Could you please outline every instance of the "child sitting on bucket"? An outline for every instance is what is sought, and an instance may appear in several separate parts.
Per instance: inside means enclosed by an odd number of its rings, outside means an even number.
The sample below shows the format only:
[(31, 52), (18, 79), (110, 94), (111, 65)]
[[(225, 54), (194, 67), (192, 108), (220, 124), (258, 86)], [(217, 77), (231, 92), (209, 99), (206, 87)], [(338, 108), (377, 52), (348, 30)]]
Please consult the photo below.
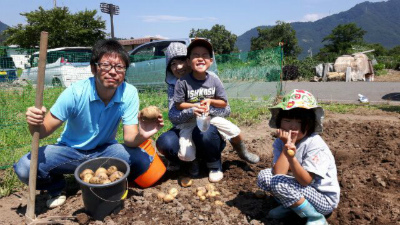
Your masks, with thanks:
[(295, 89), (283, 97), (282, 102), (270, 109), (272, 115), (269, 124), (271, 128), (278, 128), (277, 133), (278, 137), (273, 144), (273, 167), (268, 169), (263, 170), (259, 173), (257, 183), (260, 188), (271, 193), (274, 197), (281, 205), (269, 211), (268, 216), (270, 218), (279, 219), (283, 218), (293, 211), (301, 217), (307, 217), (307, 225), (316, 224), (327, 224), (326, 220), (324, 215), (328, 215), (338, 206), (340, 194), (340, 189), (337, 177), (337, 171), (334, 158), (328, 146), (317, 132), (322, 132), (322, 121), (324, 117), (324, 112), (322, 108), (318, 106), (316, 101), (313, 95), (307, 91)]

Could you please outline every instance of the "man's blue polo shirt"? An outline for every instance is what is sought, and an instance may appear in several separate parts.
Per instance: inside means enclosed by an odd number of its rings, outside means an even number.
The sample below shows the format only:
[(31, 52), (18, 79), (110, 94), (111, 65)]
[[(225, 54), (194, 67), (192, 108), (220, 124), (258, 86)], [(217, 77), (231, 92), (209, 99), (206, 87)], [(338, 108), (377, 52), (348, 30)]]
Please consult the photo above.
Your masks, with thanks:
[(94, 77), (77, 82), (72, 85), (61, 93), (55, 104), (51, 107), (50, 111), (54, 116), (63, 121), (67, 121), (63, 132), (58, 140), (58, 142), (77, 149), (90, 150), (106, 143), (118, 143), (115, 139), (119, 123), (121, 119), (124, 125), (138, 124), (139, 99), (137, 89), (133, 86), (124, 82), (118, 87), (113, 97), (106, 107), (103, 102), (99, 97), (96, 90)]

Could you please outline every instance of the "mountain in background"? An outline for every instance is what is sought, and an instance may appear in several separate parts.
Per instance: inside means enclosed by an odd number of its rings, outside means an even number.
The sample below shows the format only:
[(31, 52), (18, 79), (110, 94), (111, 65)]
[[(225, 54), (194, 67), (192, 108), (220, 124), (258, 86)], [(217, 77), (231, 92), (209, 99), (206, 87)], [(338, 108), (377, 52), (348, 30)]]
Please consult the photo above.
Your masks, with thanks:
[[(391, 0), (384, 2), (377, 2), (373, 3), (369, 2), (365, 2), (358, 4), (352, 8), (350, 10), (329, 16), (313, 22), (294, 22), (290, 24), (296, 32), (299, 45), (302, 49), (301, 58), (305, 57), (310, 47), (314, 55), (318, 53), (319, 49), (323, 47), (326, 42), (322, 43), (323, 38), (330, 34), (335, 27), (340, 24), (355, 23), (361, 28), (367, 32), (364, 36), (364, 40), (368, 43), (379, 43), (389, 49), (400, 44), (400, 0)], [(258, 37), (257, 27), (239, 35), (236, 44), (240, 51), (249, 51), (251, 44), (251, 37)], [(270, 27), (272, 26), (260, 26), (260, 28)], [(334, 2), (329, 4), (335, 4)]]
[(5, 24), (0, 21), (0, 45), (2, 45), (1, 43), (6, 39), (4, 35), (1, 33), (9, 27), (9, 26)]

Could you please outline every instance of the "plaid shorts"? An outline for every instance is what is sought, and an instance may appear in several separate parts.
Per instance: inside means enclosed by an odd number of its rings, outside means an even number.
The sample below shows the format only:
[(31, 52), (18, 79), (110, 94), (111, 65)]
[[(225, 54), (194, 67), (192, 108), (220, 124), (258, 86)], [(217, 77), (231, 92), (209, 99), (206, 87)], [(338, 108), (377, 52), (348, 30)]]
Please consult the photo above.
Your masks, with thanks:
[(279, 200), (281, 204), (285, 207), (289, 207), (298, 201), (303, 197), (308, 200), (311, 205), (321, 214), (326, 215), (332, 212), (334, 208), (328, 202), (325, 195), (319, 192), (313, 187), (309, 185), (307, 186), (302, 186), (293, 176), (283, 175), (273, 175), (271, 168), (260, 171), (258, 175), (257, 182), (258, 186), (262, 189), (273, 194), (274, 197)]

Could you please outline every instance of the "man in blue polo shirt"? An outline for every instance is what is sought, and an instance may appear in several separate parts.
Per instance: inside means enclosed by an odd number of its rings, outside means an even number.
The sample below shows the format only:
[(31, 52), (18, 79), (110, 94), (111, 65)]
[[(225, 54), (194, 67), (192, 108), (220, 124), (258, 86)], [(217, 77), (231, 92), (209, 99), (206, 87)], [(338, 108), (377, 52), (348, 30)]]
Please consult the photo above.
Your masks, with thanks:
[[(61, 193), (66, 185), (63, 174), (72, 174), (77, 166), (89, 159), (100, 157), (115, 157), (126, 161), (132, 167), (130, 176), (133, 180), (147, 170), (152, 159), (145, 151), (138, 146), (157, 132), (163, 125), (163, 120), (160, 114), (158, 122), (150, 122), (140, 121), (140, 127), (138, 122), (139, 101), (137, 89), (133, 86), (124, 82), (126, 69), (129, 65), (129, 55), (117, 40), (99, 40), (93, 48), (93, 53), (90, 63), (93, 77), (75, 83), (61, 93), (55, 104), (51, 108), (47, 115), (45, 106), (40, 110), (35, 107), (27, 108), (26, 119), (32, 135), (35, 126), (40, 126), (40, 138), (44, 138), (50, 135), (66, 121), (65, 127), (56, 144), (39, 147), (37, 182), (37, 190), (47, 190), (49, 194), (49, 200), (45, 203), (50, 209), (63, 204), (66, 200), (66, 196)], [(30, 152), (19, 160), (14, 166), (15, 171), (21, 181), (28, 184), (29, 180), (30, 158)], [(118, 126), (122, 119), (124, 144), (120, 144), (115, 140)]]

